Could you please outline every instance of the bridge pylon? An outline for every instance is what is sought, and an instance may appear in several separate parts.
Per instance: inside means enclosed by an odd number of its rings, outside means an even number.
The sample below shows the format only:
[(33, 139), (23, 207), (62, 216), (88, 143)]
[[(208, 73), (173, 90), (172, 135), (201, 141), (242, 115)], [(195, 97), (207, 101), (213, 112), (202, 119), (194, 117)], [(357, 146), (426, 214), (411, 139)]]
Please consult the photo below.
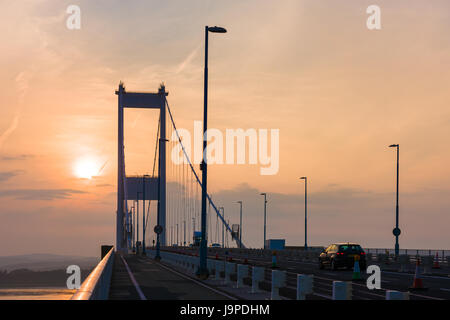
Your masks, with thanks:
[[(125, 171), (124, 136), (124, 108), (160, 109), (160, 120), (159, 141), (166, 141), (166, 98), (168, 94), (165, 90), (165, 86), (161, 85), (157, 93), (137, 92), (127, 92), (122, 82), (120, 82), (118, 90), (115, 92), (118, 97), (118, 150), (117, 195), (116, 228), (116, 251), (126, 251), (130, 248), (131, 223), (130, 214), (127, 206), (127, 200), (158, 200), (158, 224), (162, 226), (163, 230), (160, 236), (160, 242), (163, 247), (166, 243), (166, 144), (161, 142), (159, 145), (159, 173), (157, 177), (127, 177)], [(142, 191), (141, 199), (138, 196), (138, 192)]]

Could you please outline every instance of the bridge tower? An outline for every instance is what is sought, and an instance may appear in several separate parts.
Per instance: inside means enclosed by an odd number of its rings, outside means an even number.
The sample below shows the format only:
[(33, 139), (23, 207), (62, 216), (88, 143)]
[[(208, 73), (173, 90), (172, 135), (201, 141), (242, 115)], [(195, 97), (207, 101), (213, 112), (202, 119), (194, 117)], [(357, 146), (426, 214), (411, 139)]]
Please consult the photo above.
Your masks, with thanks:
[(119, 85), (119, 89), (115, 92), (118, 97), (118, 169), (116, 231), (116, 251), (126, 251), (128, 248), (127, 238), (129, 233), (129, 212), (127, 206), (127, 200), (137, 200), (137, 194), (136, 190), (145, 190), (144, 200), (159, 200), (158, 210), (159, 224), (163, 227), (163, 231), (160, 236), (160, 243), (163, 247), (166, 243), (166, 155), (166, 143), (159, 143), (159, 176), (156, 178), (127, 177), (125, 173), (124, 132), (124, 108), (135, 108), (160, 109), (160, 129), (159, 142), (166, 142), (166, 98), (168, 94), (165, 90), (165, 86), (161, 85), (157, 93), (127, 92), (122, 82)]

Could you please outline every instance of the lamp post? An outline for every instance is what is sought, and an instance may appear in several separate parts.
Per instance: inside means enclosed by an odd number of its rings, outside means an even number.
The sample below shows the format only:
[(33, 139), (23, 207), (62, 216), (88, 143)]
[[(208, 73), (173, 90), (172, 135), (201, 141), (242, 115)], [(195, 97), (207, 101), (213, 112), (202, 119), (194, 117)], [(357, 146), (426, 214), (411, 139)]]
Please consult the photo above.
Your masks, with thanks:
[(143, 215), (142, 213), (143, 219), (143, 242), (142, 240), (143, 248), (142, 255), (146, 256), (145, 243), (145, 236), (146, 224), (145, 217), (146, 219), (145, 206), (145, 198), (146, 200), (145, 193), (145, 187), (146, 179), (150, 177), (149, 175), (144, 175), (143, 178), (143, 193), (142, 191), (143, 197)]
[(137, 250), (138, 252), (139, 248), (137, 244), (139, 241), (139, 195), (143, 193), (141, 192), (137, 192), (137, 208), (136, 225), (136, 244)]
[(199, 267), (197, 271), (197, 274), (200, 278), (205, 279), (209, 277), (207, 266), (207, 248), (206, 231), (207, 213), (206, 209), (207, 201), (207, 161), (206, 157), (207, 141), (207, 105), (208, 83), (208, 36), (209, 32), (214, 33), (227, 33), (226, 29), (217, 26), (213, 27), (205, 26), (205, 55), (204, 78), (204, 100), (203, 135), (203, 160), (201, 165), (202, 175), (202, 199), (201, 230), (201, 238), (199, 254), (200, 258)]
[(135, 205), (135, 201), (133, 201), (132, 212), (132, 237), (133, 247), (132, 249), (133, 253), (134, 253), (136, 249), (135, 245), (136, 237), (136, 229), (135, 225), (136, 223), (136, 219), (135, 212), (136, 214)]
[(135, 252), (135, 229), (134, 231), (135, 224), (135, 220), (134, 203), (134, 199), (133, 201), (133, 205), (131, 207), (131, 234), (132, 248), (132, 252)]
[(305, 180), (305, 215), (305, 238), (304, 249), (306, 252), (308, 248), (307, 245), (307, 177), (302, 177), (298, 178), (301, 180)]
[(239, 234), (239, 248), (242, 248), (242, 208), (243, 202), (241, 201), (237, 201), (238, 204), (240, 204), (240, 217)]
[(264, 244), (263, 248), (266, 249), (266, 210), (267, 198), (267, 194), (265, 193), (261, 193), (260, 195), (264, 196)]
[[(225, 246), (224, 241), (224, 223), (221, 224), (223, 225), (222, 232), (222, 248), (226, 247)], [(220, 212), (221, 210), (222, 212), (223, 222), (224, 220), (224, 207), (220, 207), (218, 208)]]
[(399, 236), (401, 233), (401, 231), (399, 227), (399, 144), (393, 144), (389, 146), (389, 147), (398, 149), (397, 150), (397, 162), (396, 183), (396, 225), (394, 229), (393, 228), (393, 233), (395, 237), (395, 256), (398, 257), (399, 253)]

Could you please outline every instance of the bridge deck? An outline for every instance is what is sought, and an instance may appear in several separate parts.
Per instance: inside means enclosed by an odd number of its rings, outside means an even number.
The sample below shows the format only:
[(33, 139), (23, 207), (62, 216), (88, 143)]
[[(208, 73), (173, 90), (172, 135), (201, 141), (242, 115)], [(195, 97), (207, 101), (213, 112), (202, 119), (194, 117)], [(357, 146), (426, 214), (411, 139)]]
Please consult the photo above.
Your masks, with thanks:
[[(150, 258), (133, 255), (123, 255), (124, 259), (133, 275), (143, 295), (148, 300), (226, 300), (227, 297), (219, 293), (201, 285), (194, 281), (184, 277), (162, 266)], [(110, 300), (137, 300), (141, 299), (137, 289), (134, 284), (120, 255), (116, 253), (114, 263), (110, 291)]]

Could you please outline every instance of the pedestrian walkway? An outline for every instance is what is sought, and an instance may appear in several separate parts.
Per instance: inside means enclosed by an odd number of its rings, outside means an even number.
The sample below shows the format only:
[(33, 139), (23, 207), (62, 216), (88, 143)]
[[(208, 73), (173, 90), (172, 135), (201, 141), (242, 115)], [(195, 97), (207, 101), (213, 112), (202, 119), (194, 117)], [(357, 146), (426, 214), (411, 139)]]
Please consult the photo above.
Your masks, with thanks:
[[(172, 271), (166, 267), (156, 262), (152, 259), (148, 257), (141, 257), (134, 255), (125, 255), (124, 259), (133, 275), (138, 286), (147, 300), (228, 300), (227, 296), (207, 287), (196, 281)], [(110, 290), (110, 299), (115, 300), (139, 300), (140, 296), (136, 287), (131, 279), (126, 267), (119, 254), (116, 254), (115, 257)]]

